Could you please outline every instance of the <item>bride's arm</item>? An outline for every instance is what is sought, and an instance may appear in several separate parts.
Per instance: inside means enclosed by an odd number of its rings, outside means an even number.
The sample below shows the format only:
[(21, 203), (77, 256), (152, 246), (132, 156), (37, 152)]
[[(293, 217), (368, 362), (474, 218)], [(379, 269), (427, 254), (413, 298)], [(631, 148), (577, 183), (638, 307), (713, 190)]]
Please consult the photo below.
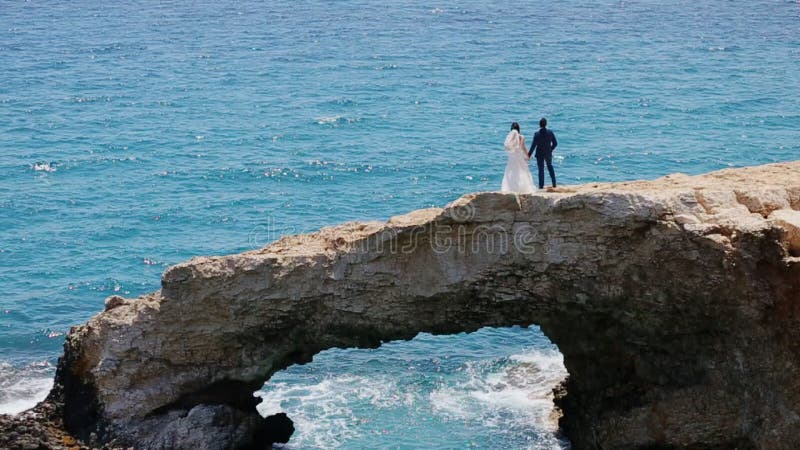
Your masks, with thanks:
[(524, 136), (520, 135), (520, 143), (522, 152), (526, 154), (526, 159), (528, 160), (531, 158), (527, 156), (525, 138)]

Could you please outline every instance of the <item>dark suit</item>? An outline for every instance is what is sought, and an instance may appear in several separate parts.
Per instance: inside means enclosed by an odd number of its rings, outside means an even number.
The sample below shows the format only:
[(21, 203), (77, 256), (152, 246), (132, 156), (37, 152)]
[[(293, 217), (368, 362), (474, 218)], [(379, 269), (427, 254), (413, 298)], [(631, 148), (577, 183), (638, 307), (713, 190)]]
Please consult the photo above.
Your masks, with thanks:
[(546, 163), (553, 187), (556, 187), (556, 180), (554, 170), (552, 164), (552, 153), (558, 144), (555, 136), (553, 132), (543, 127), (538, 131), (534, 135), (528, 155), (530, 157), (533, 153), (536, 158), (538, 169), (538, 174), (539, 188), (542, 189), (544, 185), (544, 164)]

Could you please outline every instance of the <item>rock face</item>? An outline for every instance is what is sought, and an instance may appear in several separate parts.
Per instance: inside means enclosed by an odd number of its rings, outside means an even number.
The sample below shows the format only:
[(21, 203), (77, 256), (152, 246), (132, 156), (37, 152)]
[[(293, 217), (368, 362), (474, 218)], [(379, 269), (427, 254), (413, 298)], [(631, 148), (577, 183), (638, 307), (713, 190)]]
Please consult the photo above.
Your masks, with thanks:
[(537, 324), (560, 347), (569, 376), (556, 403), (562, 409), (561, 428), (577, 449), (682, 448), (794, 448), (800, 434), (800, 162), (719, 171), (696, 177), (677, 174), (652, 181), (584, 185), (524, 196), (495, 193), (469, 194), (444, 207), (421, 210), (381, 222), (349, 223), (305, 235), (287, 237), (259, 250), (228, 256), (195, 258), (165, 271), (161, 291), (135, 299), (110, 298), (106, 310), (70, 332), (55, 380), (63, 393), (65, 426), (84, 439), (94, 432), (100, 442), (141, 448), (246, 448), (264, 441), (265, 420), (256, 414), (254, 392), (277, 370), (310, 360), (315, 353), (331, 347), (374, 347), (387, 340), (410, 339), (419, 332), (450, 333), (476, 330), (481, 327)]

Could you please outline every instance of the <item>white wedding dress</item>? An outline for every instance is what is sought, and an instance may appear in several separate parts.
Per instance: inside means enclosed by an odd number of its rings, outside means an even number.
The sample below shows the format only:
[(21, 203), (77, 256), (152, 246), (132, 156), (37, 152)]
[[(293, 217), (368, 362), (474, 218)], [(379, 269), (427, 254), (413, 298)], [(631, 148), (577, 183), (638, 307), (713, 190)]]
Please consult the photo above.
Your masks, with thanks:
[(525, 194), (535, 192), (533, 180), (527, 161), (527, 154), (526, 150), (522, 144), (522, 136), (515, 130), (511, 130), (507, 136), (504, 143), (505, 149), (508, 154), (508, 161), (502, 183), (501, 191), (506, 192), (511, 192)]

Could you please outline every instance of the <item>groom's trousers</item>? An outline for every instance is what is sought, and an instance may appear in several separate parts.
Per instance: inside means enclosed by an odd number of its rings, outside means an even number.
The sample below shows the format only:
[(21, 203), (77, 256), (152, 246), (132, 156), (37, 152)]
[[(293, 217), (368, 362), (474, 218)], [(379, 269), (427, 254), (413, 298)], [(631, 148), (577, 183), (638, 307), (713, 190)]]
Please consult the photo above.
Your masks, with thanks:
[(544, 164), (546, 163), (551, 181), (552, 181), (552, 186), (556, 188), (556, 180), (554, 170), (552, 163), (552, 153), (545, 156), (536, 155), (536, 159), (538, 168), (538, 179), (539, 189), (543, 189), (544, 185)]

